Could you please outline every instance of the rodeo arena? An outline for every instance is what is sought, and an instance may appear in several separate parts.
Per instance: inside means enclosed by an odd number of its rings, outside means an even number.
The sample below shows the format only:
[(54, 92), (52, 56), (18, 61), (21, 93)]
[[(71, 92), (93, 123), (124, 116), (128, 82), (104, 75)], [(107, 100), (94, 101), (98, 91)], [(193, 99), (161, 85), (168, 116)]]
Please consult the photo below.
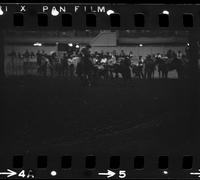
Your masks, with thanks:
[[(191, 54), (189, 50), (193, 44), (188, 39), (188, 31), (148, 30), (101, 30), (43, 31), (9, 31), (5, 33), (4, 42), (4, 65), (3, 63), (5, 77), (2, 81), (0, 88), (2, 95), (2, 106), (3, 134), (2, 138), (7, 137), (3, 141), (1, 153), (13, 150), (13, 154), (33, 153), (41, 154), (45, 152), (63, 154), (84, 153), (88, 154), (105, 153), (117, 154), (122, 152), (136, 154), (160, 152), (167, 155), (171, 152), (178, 153), (184, 149), (186, 154), (191, 154), (187, 150), (193, 146), (192, 140), (197, 136), (192, 136), (196, 127), (193, 122), (197, 120), (197, 109), (195, 105), (197, 98), (199, 86), (189, 75), (189, 68)], [(27, 149), (22, 153), (21, 149)]]
[(27, 32), (23, 33), (17, 32), (12, 32), (8, 33), (7, 42), (5, 49), (5, 74), (8, 76), (30, 76), (59, 77), (74, 78), (79, 77), (92, 82), (96, 79), (110, 79), (121, 78), (125, 80), (138, 79), (152, 79), (163, 78), (161, 79), (171, 78), (175, 79), (180, 78), (187, 78), (189, 57), (187, 51), (189, 44), (186, 37), (187, 33), (185, 32), (156, 32), (146, 31), (142, 32), (132, 31), (119, 31), (115, 32), (107, 31), (93, 31), (87, 30), (81, 32), (77, 31), (61, 32)]

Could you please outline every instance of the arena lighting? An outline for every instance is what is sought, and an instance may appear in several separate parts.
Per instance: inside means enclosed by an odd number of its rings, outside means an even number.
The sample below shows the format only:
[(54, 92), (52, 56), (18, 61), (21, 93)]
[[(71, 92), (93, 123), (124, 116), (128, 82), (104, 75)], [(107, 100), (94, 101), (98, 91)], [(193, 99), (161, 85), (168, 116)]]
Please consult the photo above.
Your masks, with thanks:
[(34, 46), (40, 46), (38, 47), (42, 46), (42, 43), (37, 42), (32, 45)]
[(72, 43), (68, 43), (68, 46), (72, 47), (74, 45)]
[(144, 44), (139, 44), (139, 47), (142, 47), (143, 45)]
[(163, 10), (162, 13), (163, 14), (169, 15), (169, 11), (165, 10)]
[(108, 16), (114, 13), (114, 11), (112, 10), (107, 10), (107, 14)]
[(163, 171), (163, 174), (168, 174), (168, 171)]
[(56, 7), (53, 7), (51, 12), (52, 16), (58, 16), (59, 15), (59, 11), (57, 11)]
[(76, 48), (79, 48), (81, 46), (77, 45), (76, 44)]
[(4, 13), (2, 9), (2, 6), (0, 6), (0, 15), (3, 15)]
[(188, 44), (187, 42), (187, 46), (190, 46), (189, 42)]

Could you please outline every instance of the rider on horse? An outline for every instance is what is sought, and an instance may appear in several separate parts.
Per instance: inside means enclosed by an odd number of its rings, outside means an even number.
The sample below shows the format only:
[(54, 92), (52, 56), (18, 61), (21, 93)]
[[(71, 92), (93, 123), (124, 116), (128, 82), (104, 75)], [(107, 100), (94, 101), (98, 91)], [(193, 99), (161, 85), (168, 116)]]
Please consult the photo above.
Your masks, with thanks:
[(81, 58), (79, 63), (78, 63), (76, 72), (81, 79), (84, 83), (85, 84), (89, 86), (91, 86), (93, 82), (92, 77), (92, 75), (94, 67), (90, 59), (91, 56), (90, 53), (89, 49), (91, 48), (89, 45), (85, 47), (80, 51), (80, 54)]

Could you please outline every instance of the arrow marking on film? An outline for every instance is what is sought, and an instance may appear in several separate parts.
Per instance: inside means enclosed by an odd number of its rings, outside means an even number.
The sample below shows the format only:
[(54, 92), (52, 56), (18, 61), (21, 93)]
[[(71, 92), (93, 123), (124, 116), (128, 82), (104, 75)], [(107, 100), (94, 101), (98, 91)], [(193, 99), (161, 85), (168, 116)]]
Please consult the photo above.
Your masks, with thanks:
[(107, 169), (107, 173), (98, 173), (98, 175), (103, 175), (108, 177), (106, 178), (109, 178), (115, 175), (116, 173), (112, 171), (108, 170)]
[(9, 172), (0, 172), (0, 175), (7, 175), (7, 177), (9, 177), (13, 176), (17, 174), (16, 172), (9, 169), (6, 170)]
[[(200, 176), (200, 172), (192, 172), (191, 171), (190, 175), (198, 175), (199, 178)], [(200, 169), (198, 170), (199, 171), (200, 171)]]

